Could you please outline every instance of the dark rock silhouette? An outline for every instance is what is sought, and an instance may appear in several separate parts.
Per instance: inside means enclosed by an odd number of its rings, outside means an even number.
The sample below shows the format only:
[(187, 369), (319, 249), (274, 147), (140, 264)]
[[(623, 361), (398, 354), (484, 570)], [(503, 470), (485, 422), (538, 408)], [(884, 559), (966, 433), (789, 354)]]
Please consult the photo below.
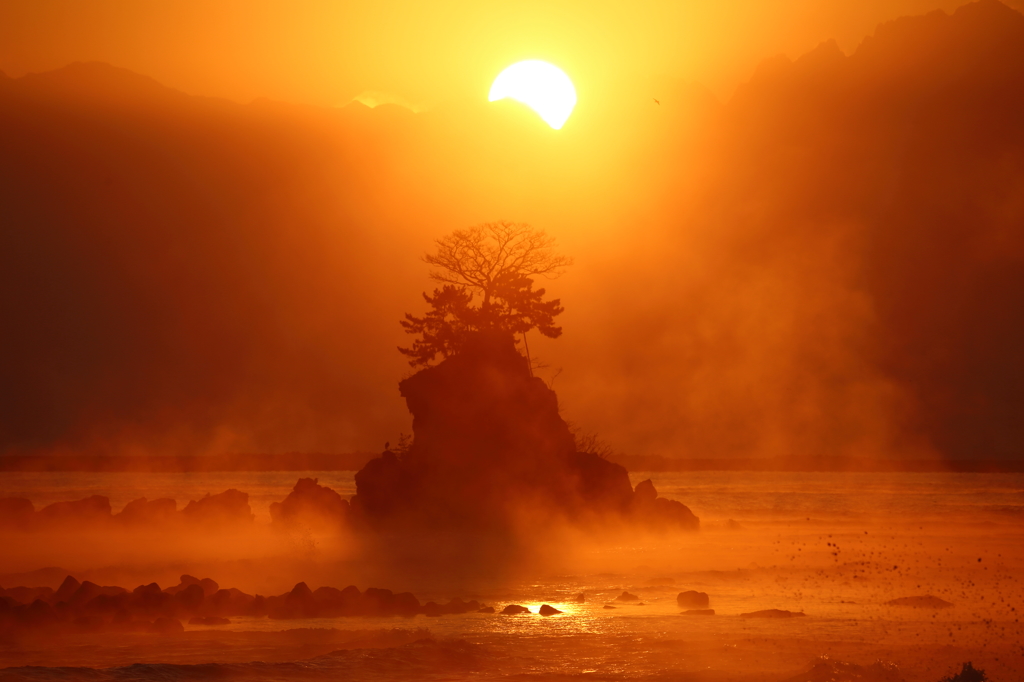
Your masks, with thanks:
[(81, 587), (81, 583), (71, 575), (68, 575), (57, 590), (53, 595), (53, 599), (54, 603), (65, 602), (69, 601), (72, 596)]
[(526, 614), (530, 613), (529, 609), (523, 606), (515, 604), (510, 604), (504, 607), (500, 613), (503, 615), (515, 615)]
[(321, 529), (336, 528), (345, 524), (349, 516), (349, 502), (332, 489), (318, 484), (318, 479), (310, 478), (300, 478), (290, 493), (282, 502), (275, 502), (270, 505), (270, 514), (274, 524), (285, 526), (300, 526)]
[(190, 522), (208, 524), (251, 523), (255, 517), (248, 503), (248, 494), (234, 489), (230, 489), (224, 492), (214, 495), (208, 495), (201, 499), (189, 502), (182, 511), (183, 517)]
[(107, 497), (95, 495), (77, 501), (57, 502), (40, 509), (36, 516), (38, 522), (49, 525), (78, 526), (83, 526), (109, 522), (112, 517), (110, 502)]
[(388, 450), (356, 474), (357, 493), (351, 503), (357, 518), (373, 527), (419, 527), (479, 530), (511, 527), (526, 514), (533, 518), (556, 515), (579, 521), (633, 517), (668, 527), (696, 529), (699, 522), (683, 505), (660, 499), (649, 480), (633, 492), (626, 469), (593, 453), (577, 452), (573, 435), (559, 413), (556, 394), (540, 379), (532, 376), (526, 359), (517, 351), (511, 334), (475, 332), (468, 337), (461, 352), (400, 382), (399, 388), (413, 416), (414, 443), (401, 456)]
[(547, 604), (543, 604), (539, 609), (538, 613), (543, 616), (550, 616), (560, 614), (564, 612), (555, 608)]
[(164, 498), (150, 501), (145, 498), (140, 498), (130, 502), (114, 517), (117, 521), (125, 524), (134, 525), (164, 524), (175, 520), (177, 511), (176, 500)]
[(628, 592), (629, 591), (623, 591), (617, 598), (616, 596), (616, 601), (638, 601), (638, 596)]
[(930, 595), (922, 595), (920, 596), (915, 596), (899, 598), (885, 602), (886, 605), (895, 606), (901, 606), (919, 608), (930, 608), (934, 609), (943, 608), (951, 608), (953, 604), (940, 598)]
[(695, 609), (706, 609), (709, 605), (709, 596), (705, 593), (692, 590), (679, 593), (677, 597), (677, 604), (680, 608)]
[(697, 616), (711, 616), (715, 615), (715, 609), (690, 609), (683, 612), (682, 611), (682, 615)]
[(758, 611), (740, 614), (741, 617), (750, 618), (781, 618), (802, 617), (806, 615), (802, 612), (794, 612), (786, 610), (774, 609), (768, 609)]
[(904, 678), (896, 664), (881, 661), (877, 661), (869, 665), (860, 665), (831, 659), (824, 655), (814, 663), (810, 670), (785, 680), (782, 682), (841, 682), (862, 680), (876, 682), (903, 682)]

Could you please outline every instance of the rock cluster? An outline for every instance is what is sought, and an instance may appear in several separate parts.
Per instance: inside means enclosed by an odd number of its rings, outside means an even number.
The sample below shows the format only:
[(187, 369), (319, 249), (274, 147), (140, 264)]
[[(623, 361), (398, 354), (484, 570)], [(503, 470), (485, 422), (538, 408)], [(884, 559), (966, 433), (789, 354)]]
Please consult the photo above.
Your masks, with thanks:
[(68, 576), (57, 590), (47, 587), (0, 589), (0, 635), (37, 631), (56, 632), (99, 631), (172, 633), (182, 631), (182, 618), (191, 624), (216, 625), (229, 623), (229, 617), (248, 616), (284, 619), (353, 616), (436, 616), (490, 610), (474, 600), (468, 602), (455, 598), (442, 605), (431, 602), (422, 605), (412, 593), (394, 593), (390, 590), (372, 587), (362, 591), (353, 585), (341, 590), (326, 586), (313, 590), (301, 581), (290, 592), (274, 596), (251, 595), (234, 588), (223, 589), (212, 579), (182, 575), (179, 584), (163, 590), (156, 582), (140, 586), (130, 591), (122, 587), (100, 585)]
[(214, 495), (208, 495), (198, 500), (191, 501), (179, 512), (175, 500), (140, 498), (130, 502), (118, 513), (114, 515), (108, 497), (95, 495), (80, 500), (56, 502), (37, 510), (31, 501), (23, 498), (0, 498), (0, 527), (29, 531), (52, 530), (81, 530), (91, 528), (110, 529), (114, 528), (165, 527), (181, 526), (186, 527), (238, 524), (252, 524), (254, 517), (247, 498), (249, 494), (233, 489)]

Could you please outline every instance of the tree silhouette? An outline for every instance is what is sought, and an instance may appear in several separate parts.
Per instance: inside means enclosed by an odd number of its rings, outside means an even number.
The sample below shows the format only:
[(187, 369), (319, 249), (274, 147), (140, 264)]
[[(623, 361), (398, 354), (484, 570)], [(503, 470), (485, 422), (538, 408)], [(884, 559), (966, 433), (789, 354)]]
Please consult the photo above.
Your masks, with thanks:
[[(420, 335), (410, 348), (399, 348), (400, 352), (410, 357), (410, 365), (428, 365), (438, 355), (448, 357), (459, 352), (468, 334), (475, 331), (496, 330), (515, 336), (535, 328), (544, 336), (557, 339), (562, 330), (554, 324), (554, 318), (563, 311), (559, 299), (544, 300), (545, 288), (534, 289), (534, 277), (558, 278), (573, 261), (554, 252), (554, 239), (526, 224), (501, 221), (455, 231), (436, 241), (437, 251), (424, 257), (425, 262), (436, 267), (429, 276), (443, 287), (422, 295), (431, 308), (422, 318), (407, 314), (401, 324), (407, 333)], [(478, 296), (480, 304), (472, 305)]]

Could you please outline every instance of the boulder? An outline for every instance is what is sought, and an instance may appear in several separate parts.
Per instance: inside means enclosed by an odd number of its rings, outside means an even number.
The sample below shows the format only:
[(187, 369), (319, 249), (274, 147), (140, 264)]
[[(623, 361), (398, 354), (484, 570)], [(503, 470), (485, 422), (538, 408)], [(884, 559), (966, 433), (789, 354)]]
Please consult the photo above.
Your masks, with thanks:
[(161, 617), (156, 619), (148, 631), (158, 634), (176, 634), (184, 632), (184, 628), (181, 622), (175, 618), (165, 617)]
[(500, 613), (503, 615), (513, 615), (528, 614), (530, 613), (529, 609), (520, 605), (514, 604), (508, 604)]
[(709, 605), (709, 597), (707, 593), (691, 590), (680, 592), (677, 596), (677, 604), (680, 608), (693, 609), (706, 609)]
[(617, 598), (616, 596), (616, 601), (624, 601), (622, 602), (631, 601), (639, 601), (639, 596), (632, 594), (627, 591), (623, 591)]
[(52, 599), (53, 603), (67, 602), (81, 586), (80, 582), (72, 576), (68, 575), (54, 594)]
[(349, 502), (332, 489), (318, 484), (318, 478), (300, 478), (288, 496), (281, 502), (271, 503), (270, 508), (272, 522), (276, 525), (286, 527), (297, 526), (319, 530), (326, 530), (342, 526), (348, 521), (349, 511)]
[(41, 509), (36, 515), (36, 520), (44, 525), (76, 528), (94, 525), (102, 525), (110, 522), (112, 518), (111, 508), (108, 497), (94, 495), (80, 500), (53, 503)]
[(177, 520), (177, 509), (176, 500), (165, 498), (150, 501), (145, 498), (140, 498), (130, 502), (114, 517), (116, 521), (127, 525), (138, 526), (166, 524)]
[(550, 616), (560, 614), (564, 612), (555, 608), (547, 604), (543, 604), (539, 609), (538, 613), (543, 616)]
[(181, 512), (183, 518), (188, 522), (209, 525), (244, 524), (251, 524), (255, 517), (248, 502), (248, 494), (234, 489), (230, 489), (216, 495), (207, 495), (199, 500), (190, 501)]

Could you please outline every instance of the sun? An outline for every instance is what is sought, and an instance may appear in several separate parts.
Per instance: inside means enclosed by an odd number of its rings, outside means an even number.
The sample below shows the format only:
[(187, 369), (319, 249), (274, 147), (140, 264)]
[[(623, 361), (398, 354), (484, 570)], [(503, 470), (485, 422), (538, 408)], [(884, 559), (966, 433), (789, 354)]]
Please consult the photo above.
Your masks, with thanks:
[(495, 79), (491, 87), (488, 98), (490, 102), (508, 98), (524, 103), (532, 109), (553, 129), (561, 129), (572, 112), (577, 100), (576, 92), (572, 82), (562, 70), (552, 64), (538, 60), (527, 60), (513, 64), (502, 71)]

